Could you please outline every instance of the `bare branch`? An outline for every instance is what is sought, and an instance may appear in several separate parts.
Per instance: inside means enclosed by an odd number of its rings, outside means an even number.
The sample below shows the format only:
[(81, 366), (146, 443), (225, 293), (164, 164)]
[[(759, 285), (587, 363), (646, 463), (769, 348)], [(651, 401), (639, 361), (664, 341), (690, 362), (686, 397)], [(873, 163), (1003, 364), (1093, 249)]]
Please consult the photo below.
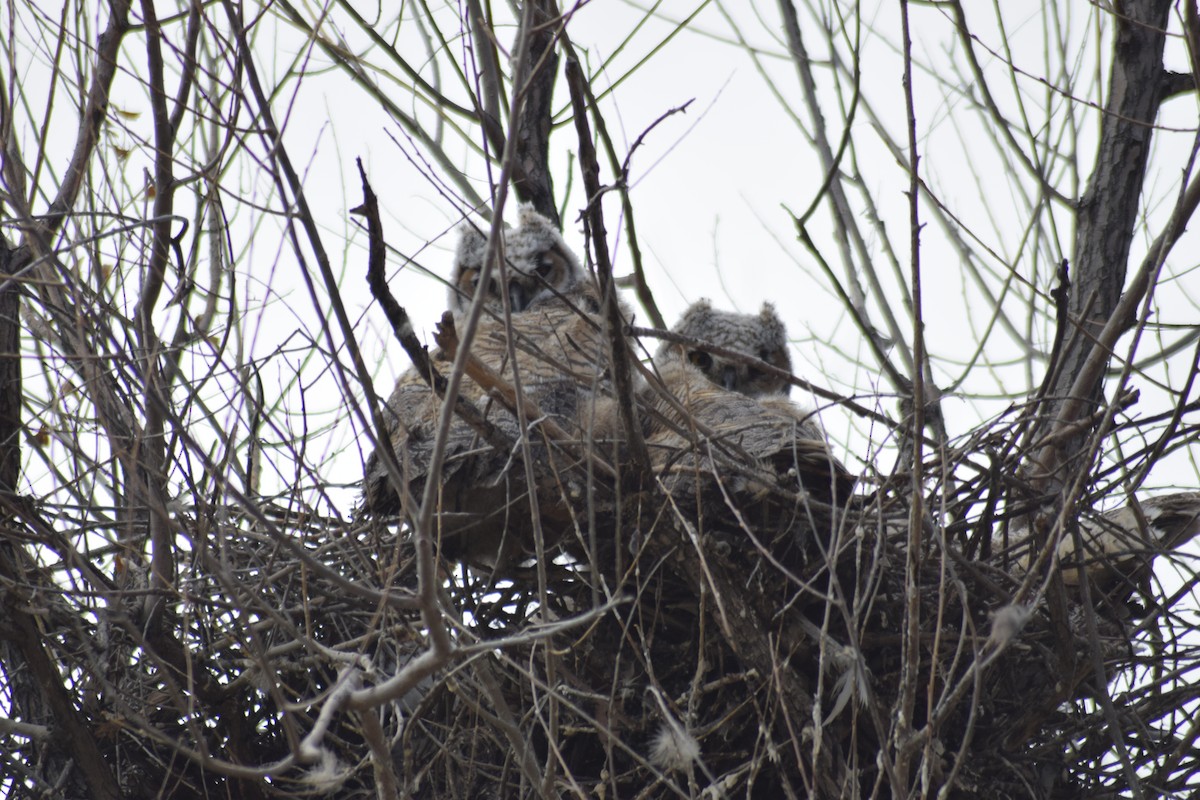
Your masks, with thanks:
[(588, 113), (582, 72), (577, 61), (572, 58), (567, 61), (566, 71), (571, 94), (588, 205), (583, 216), (597, 262), (597, 269), (613, 367), (614, 380), (622, 426), (630, 449), (632, 464), (635, 474), (644, 473), (650, 462), (637, 414), (631, 367), (632, 352), (625, 337), (626, 322), (622, 317), (614, 283), (601, 202), (603, 197), (598, 174), (599, 170), (587, 120)]

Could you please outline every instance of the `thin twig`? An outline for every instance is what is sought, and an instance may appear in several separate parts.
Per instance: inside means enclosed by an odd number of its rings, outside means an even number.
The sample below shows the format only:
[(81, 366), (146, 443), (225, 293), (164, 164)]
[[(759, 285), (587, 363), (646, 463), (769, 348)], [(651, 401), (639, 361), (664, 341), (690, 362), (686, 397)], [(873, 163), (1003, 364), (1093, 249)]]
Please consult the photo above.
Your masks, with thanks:
[[(626, 325), (620, 311), (608, 249), (601, 202), (603, 195), (599, 181), (599, 169), (588, 123), (588, 107), (582, 71), (577, 60), (572, 57), (567, 59), (565, 71), (571, 94), (575, 125), (579, 142), (579, 156), (588, 202), (584, 215), (593, 246), (612, 359), (614, 383), (621, 422), (630, 453), (631, 465), (635, 475), (642, 475), (649, 467), (650, 459), (638, 419), (631, 365), (632, 353), (624, 332)], [(598, 113), (592, 105), (593, 114)]]

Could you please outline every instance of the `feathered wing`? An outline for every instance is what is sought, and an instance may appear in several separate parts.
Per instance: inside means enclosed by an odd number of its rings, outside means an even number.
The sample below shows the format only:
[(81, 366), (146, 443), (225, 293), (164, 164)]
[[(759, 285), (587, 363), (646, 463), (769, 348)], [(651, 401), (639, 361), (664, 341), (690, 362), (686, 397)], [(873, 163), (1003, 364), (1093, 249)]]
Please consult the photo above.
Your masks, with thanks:
[[(511, 444), (503, 450), (485, 443), (472, 427), (456, 416), (451, 421), (436, 518), (445, 555), (492, 565), (530, 547), (532, 491), (544, 526), (560, 529), (570, 524), (573, 516), (567, 502), (554, 502), (554, 497), (584, 490), (583, 464), (612, 472), (595, 444), (613, 442), (616, 417), (609, 376), (609, 352), (594, 286), (553, 225), (531, 209), (522, 207), (520, 227), (503, 232), (504, 272), (497, 270), (483, 291), (485, 312), (469, 348), (476, 379), (465, 378), (460, 391)], [(442, 402), (412, 369), (400, 378), (387, 404), (389, 438), (405, 472), (405, 484), (416, 497), (425, 486)], [(460, 321), (479, 285), (484, 256), (484, 236), (474, 228), (462, 229), (448, 302)], [(364, 492), (365, 508), (376, 513), (396, 513), (402, 504), (376, 452), (366, 462)], [(532, 457), (536, 485), (529, 488), (522, 459), (527, 451)], [(522, 445), (522, 428), (516, 414), (524, 415), (529, 442)], [(436, 353), (434, 359), (449, 368), (445, 358)], [(496, 282), (502, 273), (508, 282)]]
[[(398, 380), (385, 405), (384, 416), (392, 449), (396, 455), (407, 487), (414, 500), (420, 499), (429, 470), (443, 402), (411, 366)], [(401, 514), (401, 499), (390, 479), (378, 448), (368, 458), (364, 471), (364, 506), (372, 513), (386, 515)], [(443, 483), (458, 473), (480, 448), (480, 435), (463, 420), (454, 415), (450, 422), (441, 477)], [(444, 369), (449, 366), (436, 351), (430, 358), (438, 368)], [(468, 382), (464, 386), (463, 396), (470, 400), (478, 394)]]
[(472, 345), (472, 354), (497, 372), (502, 379), (515, 387), (519, 383), (523, 397), (536, 406), (571, 436), (582, 443), (609, 438), (615, 434), (609, 346), (594, 289), (584, 284), (569, 294), (540, 301), (519, 315), (513, 315), (509, 324), (501, 320), (487, 320), (482, 324)]
[(834, 508), (847, 502), (855, 480), (831, 452), (814, 421), (783, 397), (770, 404), (716, 385), (692, 365), (671, 358), (657, 370), (662, 386), (645, 389), (649, 422), (646, 440), (655, 474), (677, 503), (700, 504), (703, 517), (723, 528), (748, 526), (776, 537), (770, 546), (777, 556), (806, 541), (814, 530), (825, 531), (835, 520)]
[[(1149, 573), (1151, 560), (1156, 556), (1174, 551), (1200, 534), (1200, 492), (1183, 492), (1140, 500), (1136, 505), (1127, 505), (1102, 513), (1085, 513), (1080, 516), (1078, 528), (1082, 551), (1077, 551), (1076, 538), (1069, 526), (1058, 541), (1055, 557), (1062, 570), (1063, 580), (1069, 586), (1077, 586), (1086, 578), (1102, 589), (1137, 586)], [(1022, 526), (1008, 535), (1009, 550), (1016, 556), (1014, 569), (1020, 574), (1025, 573), (1039, 554), (1033, 551), (1034, 540), (1029, 530)], [(1003, 544), (998, 533), (994, 543), (997, 547)]]
[[(570, 295), (541, 301), (505, 322), (497, 319), (483, 321), (471, 346), (471, 355), (483, 372), (471, 385), (482, 388), (477, 402), (512, 433), (513, 448), (502, 463), (489, 462), (487, 471), (476, 469), (467, 479), (475, 489), (504, 485), (509, 493), (505, 498), (507, 514), (502, 520), (506, 540), (526, 554), (533, 553), (531, 498), (523, 458), (530, 459), (543, 544), (552, 547), (578, 522), (584, 499), (604, 503), (606, 488), (616, 476), (620, 443), (617, 411), (609, 374), (609, 348), (592, 292), (578, 289)], [(524, 417), (525, 439), (517, 415)], [(476, 494), (494, 504), (496, 499)]]

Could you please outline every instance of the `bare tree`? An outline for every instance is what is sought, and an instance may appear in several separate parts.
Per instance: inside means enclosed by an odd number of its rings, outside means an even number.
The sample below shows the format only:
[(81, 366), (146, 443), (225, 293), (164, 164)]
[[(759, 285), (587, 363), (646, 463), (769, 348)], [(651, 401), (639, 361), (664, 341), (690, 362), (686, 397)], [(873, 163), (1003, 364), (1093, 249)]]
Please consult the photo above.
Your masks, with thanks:
[[(1195, 105), (1200, 29), (1194, 0), (1048, 4), (1033, 13), (949, 3), (868, 8), (834, 3), (620, 7), (630, 24), (606, 53), (596, 4), (410, 5), (391, 18), (353, 6), (114, 3), (2, 11), (0, 328), (0, 788), (29, 797), (277, 796), (962, 797), (1177, 796), (1196, 784), (1195, 577), (1186, 545), (1200, 530), (1195, 410), (1200, 341), (1188, 228), (1199, 202)], [(777, 103), (742, 121), (747, 142), (760, 126), (810, 179), (786, 197), (763, 237), (840, 304), (837, 319), (813, 341), (825, 375), (786, 376), (818, 404), (841, 459), (860, 475), (850, 498), (841, 472), (814, 481), (794, 422), (778, 448), (779, 417), (752, 399), (732, 424), (674, 390), (648, 357), (665, 337), (668, 276), (643, 252), (662, 204), (638, 180), (672, 153), (692, 104), (669, 97), (628, 137), (621, 104), (652, 93), (655, 70), (700, 41), (751, 69)], [(517, 373), (485, 369), (473, 355), (483, 307), (438, 331), (439, 352), (428, 353), (416, 332), (452, 227), (473, 224), (487, 236), (489, 269), (504, 270), (497, 243), (520, 202), (582, 237), (600, 300), (592, 316), (619, 420), (616, 442), (578, 441), (526, 396)], [(527, 520), (514, 548), (537, 557), (485, 565), (447, 558), (446, 433), (460, 423), (503, 470), (503, 491), (465, 493)], [(416, 366), (441, 410), (423, 483), (391, 442), (386, 356)], [(384, 517), (359, 506), (359, 477), (373, 453), (401, 511)], [(355, 127), (384, 130), (387, 152), (337, 152)], [(708, 163), (676, 194), (707, 196), (723, 165)], [(617, 287), (637, 299), (636, 327), (623, 314)], [(771, 451), (755, 450), (754, 425), (774, 436)], [(509, 319), (508, 347), (530, 349)]]

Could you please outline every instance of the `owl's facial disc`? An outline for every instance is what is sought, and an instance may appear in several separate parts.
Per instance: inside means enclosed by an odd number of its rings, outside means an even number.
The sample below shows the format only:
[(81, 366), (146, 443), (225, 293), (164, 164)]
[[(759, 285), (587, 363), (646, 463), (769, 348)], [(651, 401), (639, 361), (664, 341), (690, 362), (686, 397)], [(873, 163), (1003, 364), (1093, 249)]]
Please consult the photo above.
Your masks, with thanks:
[(556, 292), (568, 291), (576, 281), (570, 257), (555, 246), (539, 255), (533, 264), (523, 265), (522, 274), (526, 277), (529, 291), (526, 307), (536, 301), (554, 296)]

